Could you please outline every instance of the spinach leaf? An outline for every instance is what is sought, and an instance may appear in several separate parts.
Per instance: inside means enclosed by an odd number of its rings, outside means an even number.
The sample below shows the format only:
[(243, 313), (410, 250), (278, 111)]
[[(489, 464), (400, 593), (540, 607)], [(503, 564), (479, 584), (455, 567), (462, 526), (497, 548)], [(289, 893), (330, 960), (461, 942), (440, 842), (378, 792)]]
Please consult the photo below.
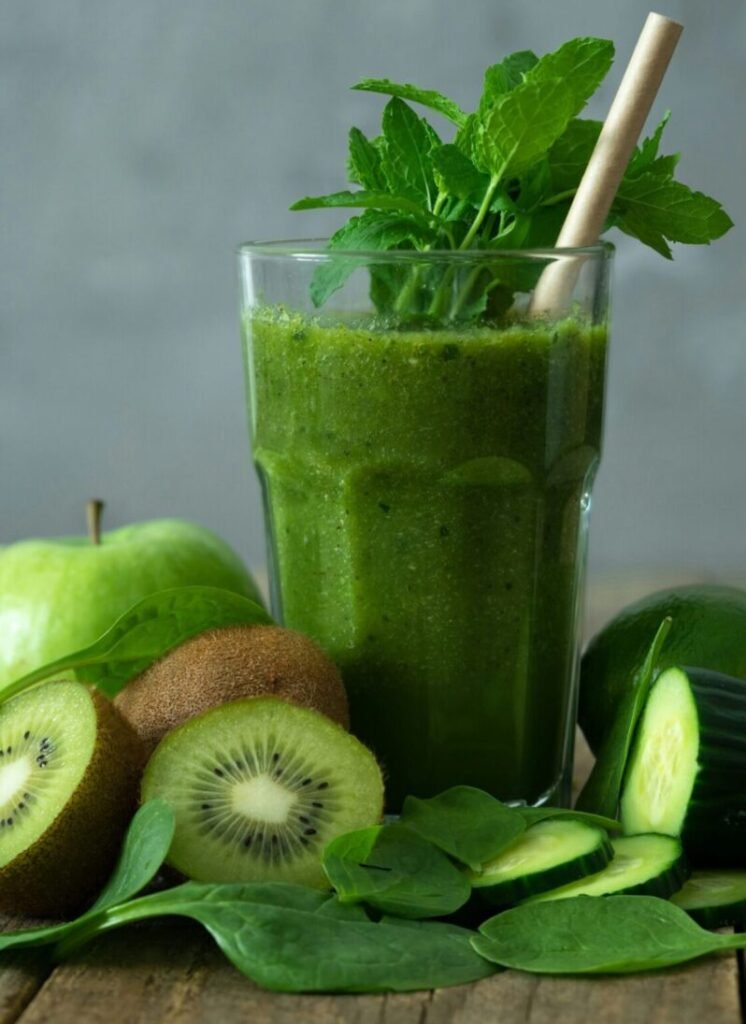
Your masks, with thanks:
[(185, 586), (160, 591), (147, 596), (118, 618), (114, 624), (91, 645), (39, 668), (12, 683), (0, 692), (0, 700), (6, 700), (41, 681), (71, 669), (79, 680), (96, 685), (107, 696), (114, 697), (131, 678), (139, 674), (165, 653), (190, 638), (209, 629), (238, 624), (266, 624), (272, 621), (264, 609), (252, 600), (222, 588), (202, 586)]
[(324, 869), (340, 900), (345, 903), (363, 901), (382, 912), (409, 918), (448, 916), (465, 904), (471, 894), (471, 887), (464, 874), (435, 846), (400, 823), (358, 830), (339, 836), (326, 846), (322, 859)]
[(483, 924), (472, 946), (484, 957), (505, 967), (540, 973), (628, 973), (674, 966), (718, 950), (737, 949), (746, 946), (746, 935), (722, 935), (703, 930), (682, 910), (669, 902), (650, 896), (580, 896), (570, 899), (523, 905), (492, 918)]
[(140, 892), (151, 882), (166, 859), (173, 837), (175, 825), (174, 813), (169, 804), (159, 798), (144, 803), (135, 814), (126, 835), (118, 863), (113, 874), (88, 913), (92, 914), (128, 900)]
[(432, 922), (392, 922), (385, 918), (376, 923), (362, 916), (359, 907), (345, 906), (326, 894), (303, 887), (278, 883), (219, 885), (188, 883), (163, 893), (148, 896), (105, 912), (96, 928), (85, 936), (87, 941), (112, 928), (153, 917), (182, 916), (201, 922), (236, 968), (263, 987), (283, 992), (369, 992), (404, 991), (461, 984), (487, 976), (495, 969), (471, 948), (472, 932), (456, 926)]
[(400, 819), (403, 824), (434, 845), (474, 870), (479, 870), (482, 864), (493, 859), (525, 831), (527, 822), (519, 811), (504, 804), (485, 792), (473, 787), (456, 786), (430, 799), (406, 798)]
[(614, 817), (617, 812), (624, 775), (635, 730), (649, 693), (659, 657), (673, 620), (669, 617), (662, 621), (643, 662), (636, 674), (633, 683), (619, 707), (609, 734), (600, 751), (591, 773), (576, 803), (577, 810), (596, 813), (608, 817)]
[(99, 923), (103, 911), (134, 896), (152, 881), (165, 859), (173, 837), (174, 825), (173, 811), (163, 800), (147, 801), (136, 813), (126, 834), (119, 860), (112, 876), (91, 908), (81, 916), (73, 921), (45, 927), (15, 932), (0, 933), (0, 951), (17, 947), (47, 945), (73, 939), (79, 935), (85, 935)]
[(425, 90), (413, 85), (395, 83), (387, 79), (363, 79), (351, 88), (356, 90), (380, 93), (405, 100), (419, 103), (432, 109), (444, 116), (458, 126), (462, 124), (466, 116), (456, 103), (437, 91)]
[(546, 820), (559, 818), (575, 820), (613, 832), (622, 830), (621, 822), (613, 818), (576, 809), (559, 808), (547, 806), (539, 807), (522, 807), (518, 809), (529, 825)]

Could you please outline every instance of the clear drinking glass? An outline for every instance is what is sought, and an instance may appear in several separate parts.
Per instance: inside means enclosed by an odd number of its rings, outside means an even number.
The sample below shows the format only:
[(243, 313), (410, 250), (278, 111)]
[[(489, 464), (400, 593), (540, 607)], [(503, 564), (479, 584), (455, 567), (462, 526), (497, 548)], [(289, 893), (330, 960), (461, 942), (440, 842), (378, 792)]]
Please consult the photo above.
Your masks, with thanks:
[[(606, 359), (610, 245), (571, 250), (333, 253), (321, 241), (249, 244), (241, 248), (242, 315), (253, 453), (264, 496), (273, 610), (278, 620), (315, 638), (342, 669), (350, 700), (353, 731), (376, 752), (386, 769), (389, 810), (396, 811), (407, 793), (427, 797), (455, 784), (472, 784), (510, 801), (563, 802), (568, 796), (576, 708), (580, 615), (591, 488), (600, 457)], [(570, 267), (575, 284), (566, 308), (555, 316), (531, 317), (528, 303), (541, 273), (550, 263)]]

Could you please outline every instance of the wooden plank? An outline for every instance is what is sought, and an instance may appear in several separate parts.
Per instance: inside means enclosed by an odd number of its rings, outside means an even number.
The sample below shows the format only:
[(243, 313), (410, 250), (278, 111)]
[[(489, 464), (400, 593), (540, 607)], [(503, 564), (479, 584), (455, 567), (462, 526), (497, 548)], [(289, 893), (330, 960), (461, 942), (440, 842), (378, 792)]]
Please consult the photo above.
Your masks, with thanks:
[(95, 948), (57, 969), (19, 1019), (19, 1024), (110, 1024), (113, 1019), (135, 1024), (246, 1024), (380, 1024), (577, 1024), (602, 1020), (607, 1024), (736, 1024), (741, 1020), (735, 955), (728, 955), (672, 971), (634, 977), (583, 979), (543, 977), (504, 971), (475, 985), (410, 994), (379, 996), (295, 996), (263, 992), (232, 968), (198, 928), (177, 923), (154, 925), (113, 934), (100, 941)]
[[(4, 953), (0, 959), (0, 1024), (14, 1024), (33, 999), (51, 972), (53, 968), (43, 953), (34, 951)], [(0, 920), (0, 931), (10, 931), (26, 927), (28, 923), (13, 919), (8, 918)]]

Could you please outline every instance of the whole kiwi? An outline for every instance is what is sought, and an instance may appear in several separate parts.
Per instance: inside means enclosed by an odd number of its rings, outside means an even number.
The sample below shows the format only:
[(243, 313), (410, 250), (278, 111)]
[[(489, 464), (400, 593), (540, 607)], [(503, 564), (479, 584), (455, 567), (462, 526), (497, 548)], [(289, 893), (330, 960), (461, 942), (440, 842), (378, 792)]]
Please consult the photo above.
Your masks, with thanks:
[(115, 700), (116, 706), (133, 727), (150, 753), (165, 734), (187, 720), (213, 707), (247, 697), (272, 696), (318, 711), (347, 729), (350, 725), (347, 697), (339, 670), (316, 643), (301, 633), (278, 626), (238, 625), (207, 631), (192, 638), (170, 651), (130, 682)]

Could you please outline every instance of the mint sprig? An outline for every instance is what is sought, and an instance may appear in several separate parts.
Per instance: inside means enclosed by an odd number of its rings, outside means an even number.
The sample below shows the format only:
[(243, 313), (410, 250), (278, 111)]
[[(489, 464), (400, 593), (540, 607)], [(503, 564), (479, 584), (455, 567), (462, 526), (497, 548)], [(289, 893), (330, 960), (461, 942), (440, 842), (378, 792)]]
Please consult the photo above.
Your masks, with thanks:
[[(349, 133), (348, 178), (361, 189), (301, 199), (291, 209), (357, 207), (365, 212), (353, 217), (329, 239), (330, 252), (407, 250), (415, 259), (397, 266), (371, 265), (371, 295), (377, 309), (383, 314), (472, 320), (500, 318), (512, 304), (515, 293), (531, 289), (539, 272), (472, 265), (459, 270), (453, 265), (418, 262), (415, 254), (435, 249), (461, 251), (553, 246), (600, 132), (602, 123), (578, 116), (605, 77), (613, 61), (614, 45), (607, 40), (587, 37), (571, 40), (540, 58), (530, 51), (519, 51), (487, 69), (476, 110), (467, 113), (442, 93), (384, 79), (364, 79), (352, 88), (390, 96), (383, 111), (381, 135), (371, 140), (354, 126)], [(660, 146), (669, 113), (636, 149), (611, 208), (606, 230), (615, 227), (671, 259), (671, 243), (706, 244), (727, 232), (733, 223), (717, 201), (675, 179), (679, 154), (661, 155)], [(336, 259), (319, 266), (312, 285), (313, 304), (321, 307), (362, 261), (352, 255), (349, 260)], [(417, 103), (445, 117), (456, 128), (451, 141), (442, 141), (428, 121), (408, 104)]]

